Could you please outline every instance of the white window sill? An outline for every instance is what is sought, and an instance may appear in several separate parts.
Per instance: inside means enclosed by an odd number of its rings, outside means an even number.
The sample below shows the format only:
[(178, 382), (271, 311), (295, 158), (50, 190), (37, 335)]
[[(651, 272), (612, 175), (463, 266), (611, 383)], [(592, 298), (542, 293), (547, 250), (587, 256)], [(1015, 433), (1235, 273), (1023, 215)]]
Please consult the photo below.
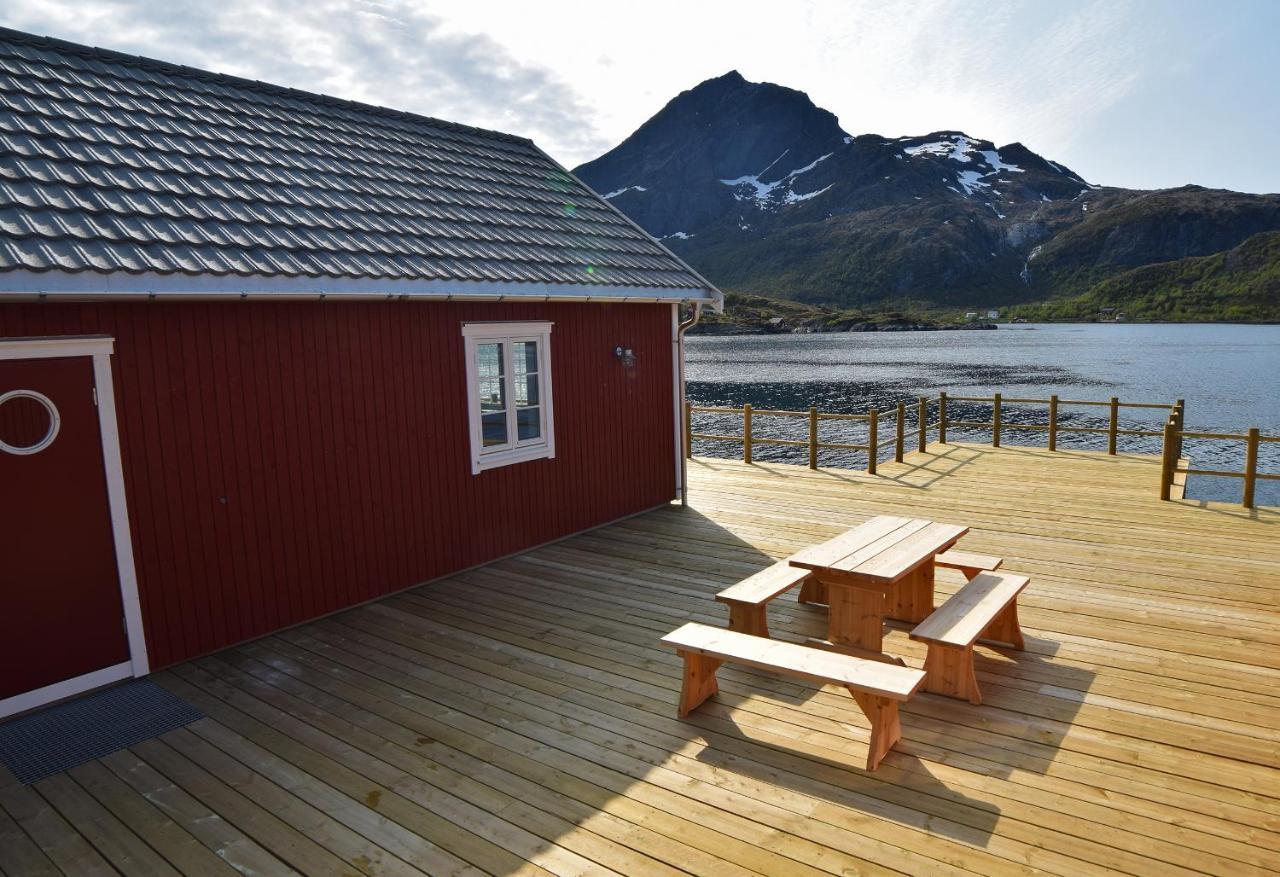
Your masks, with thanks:
[(473, 474), (513, 464), (537, 459), (554, 458), (554, 449), (546, 443), (534, 446), (522, 447), (480, 455), (478, 459), (473, 459)]

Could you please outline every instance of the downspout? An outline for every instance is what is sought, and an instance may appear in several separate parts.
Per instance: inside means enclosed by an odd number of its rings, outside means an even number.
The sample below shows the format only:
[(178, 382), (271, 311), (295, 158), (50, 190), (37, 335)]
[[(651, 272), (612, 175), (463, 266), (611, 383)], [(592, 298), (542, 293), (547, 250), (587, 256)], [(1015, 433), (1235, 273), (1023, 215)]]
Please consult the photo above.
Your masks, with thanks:
[(679, 402), (679, 432), (681, 437), (678, 445), (680, 478), (679, 497), (682, 506), (687, 506), (688, 477), (687, 466), (687, 457), (689, 450), (685, 446), (687, 439), (684, 428), (684, 413), (686, 409), (684, 336), (686, 332), (700, 321), (702, 306), (701, 302), (695, 302), (691, 318), (679, 324), (677, 335), (678, 394)]

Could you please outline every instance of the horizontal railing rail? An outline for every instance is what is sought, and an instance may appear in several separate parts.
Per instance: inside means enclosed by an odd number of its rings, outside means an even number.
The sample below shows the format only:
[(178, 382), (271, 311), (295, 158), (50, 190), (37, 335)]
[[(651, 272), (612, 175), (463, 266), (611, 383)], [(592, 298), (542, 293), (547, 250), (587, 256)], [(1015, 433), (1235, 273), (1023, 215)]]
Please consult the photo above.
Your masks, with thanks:
[[(1239, 478), (1244, 482), (1242, 501), (1246, 507), (1254, 507), (1257, 481), (1280, 481), (1280, 473), (1259, 472), (1258, 453), (1261, 444), (1280, 443), (1280, 436), (1263, 436), (1257, 427), (1240, 434), (1184, 430), (1185, 401), (1180, 399), (1171, 404), (1124, 401), (1115, 396), (1107, 400), (1066, 399), (1054, 394), (1045, 399), (1004, 396), (998, 392), (990, 396), (955, 396), (943, 392), (935, 399), (919, 397), (911, 402), (898, 402), (894, 408), (858, 414), (819, 411), (815, 405), (806, 411), (755, 409), (749, 404), (739, 407), (686, 405), (684, 413), (685, 450), (691, 457), (693, 440), (742, 443), (744, 462), (752, 463), (756, 445), (807, 448), (809, 468), (817, 470), (820, 450), (866, 452), (866, 472), (876, 474), (882, 451), (892, 447), (894, 462), (902, 462), (910, 441), (923, 453), (932, 434), (941, 444), (947, 444), (948, 429), (990, 430), (992, 447), (999, 447), (1006, 432), (1028, 431), (1046, 433), (1048, 450), (1057, 451), (1059, 437), (1065, 434), (1106, 435), (1108, 455), (1117, 455), (1120, 437), (1162, 438), (1161, 499), (1180, 497), (1188, 476)], [(1241, 471), (1195, 468), (1182, 456), (1185, 440), (1233, 441), (1245, 443), (1244, 467)], [(756, 434), (755, 419), (762, 417), (802, 419), (808, 422), (806, 438), (788, 438)], [(691, 422), (695, 413), (741, 416), (742, 434), (693, 431)], [(823, 441), (819, 429), (823, 421), (866, 423), (865, 441)], [(1061, 408), (1078, 406), (1108, 409), (1107, 427), (1062, 424)], [(1168, 419), (1160, 430), (1120, 425), (1120, 413), (1126, 409), (1168, 411)], [(948, 407), (956, 403), (991, 405), (992, 420), (950, 419)], [(1047, 406), (1047, 422), (1005, 420), (1005, 406)], [(907, 431), (908, 410), (915, 416), (911, 431)], [(881, 439), (882, 425), (893, 431)], [(938, 420), (929, 422), (934, 411)]]

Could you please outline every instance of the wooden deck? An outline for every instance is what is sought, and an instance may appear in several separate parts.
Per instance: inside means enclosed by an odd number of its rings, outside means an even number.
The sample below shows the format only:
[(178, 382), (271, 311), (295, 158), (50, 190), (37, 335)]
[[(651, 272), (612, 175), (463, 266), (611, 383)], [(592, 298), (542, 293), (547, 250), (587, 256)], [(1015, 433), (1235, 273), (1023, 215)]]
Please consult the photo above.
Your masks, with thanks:
[[(857, 874), (1260, 875), (1280, 871), (1280, 512), (1157, 501), (1158, 463), (1149, 458), (949, 444), (881, 468), (880, 475), (701, 459), (691, 463), (691, 507), (663, 509), (163, 672), (155, 678), (203, 710), (207, 718), (181, 730), (26, 788), (0, 776), (0, 866), (6, 873), (271, 874)], [(903, 740), (873, 775), (865, 772), (867, 725), (848, 695), (731, 667), (721, 670), (722, 693), (683, 722), (675, 718), (680, 663), (657, 639), (686, 620), (725, 624), (715, 592), (778, 558), (881, 512), (960, 523), (973, 529), (958, 547), (1006, 557), (1005, 569), (1032, 577), (1019, 605), (1029, 647), (1022, 654), (979, 646), (983, 706), (921, 694), (902, 709)], [(771, 608), (770, 627), (780, 639), (821, 634), (824, 609), (799, 605), (789, 593)], [(895, 628), (885, 648), (920, 667), (924, 649)], [(941, 595), (959, 587), (959, 573), (939, 572)]]

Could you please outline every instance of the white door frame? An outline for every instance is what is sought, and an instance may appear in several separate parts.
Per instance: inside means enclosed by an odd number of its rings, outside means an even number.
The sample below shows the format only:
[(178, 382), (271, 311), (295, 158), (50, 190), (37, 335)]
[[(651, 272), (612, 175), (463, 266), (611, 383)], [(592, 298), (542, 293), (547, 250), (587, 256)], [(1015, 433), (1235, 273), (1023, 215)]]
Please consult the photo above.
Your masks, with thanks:
[(0, 339), (0, 360), (27, 360), (87, 356), (92, 358), (96, 398), (110, 515), (130, 656), (128, 661), (0, 700), (0, 718), (18, 713), (122, 679), (146, 675), (149, 668), (127, 506), (110, 358), (114, 352), (114, 338), (107, 336), (68, 336), (58, 337)]

